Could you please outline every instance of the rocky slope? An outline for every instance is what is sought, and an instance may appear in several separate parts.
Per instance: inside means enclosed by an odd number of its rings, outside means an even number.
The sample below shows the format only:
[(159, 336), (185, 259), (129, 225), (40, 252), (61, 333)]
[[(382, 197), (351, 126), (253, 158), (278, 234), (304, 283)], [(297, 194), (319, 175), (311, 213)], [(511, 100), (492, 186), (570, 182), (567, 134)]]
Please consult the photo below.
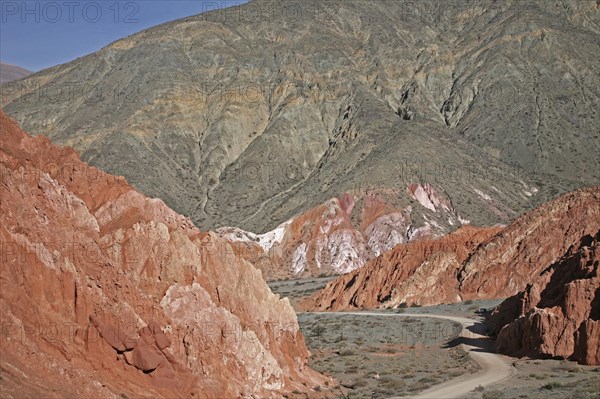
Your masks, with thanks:
[(24, 68), (14, 65), (4, 63), (0, 62), (0, 83), (6, 83), (17, 80), (21, 79), (32, 74), (32, 72), (27, 70)]
[(278, 397), (292, 390), (305, 391), (326, 379), (306, 366), (308, 353), (293, 310), (287, 301), (271, 293), (259, 271), (250, 264), (232, 255), (230, 244), (213, 233), (201, 232), (186, 218), (175, 213), (160, 200), (147, 198), (132, 189), (122, 177), (111, 176), (81, 162), (73, 149), (55, 147), (44, 137), (33, 138), (20, 131), (12, 120), (0, 113), (0, 235), (2, 262), (0, 299), (1, 325), (0, 387), (3, 397), (251, 397)]
[(114, 43), (93, 54), (2, 86), (2, 107), (34, 134), (45, 134), (58, 143), (75, 147), (86, 161), (112, 173), (124, 176), (145, 194), (158, 197), (203, 228), (234, 226), (261, 234), (286, 221), (345, 192), (359, 196), (370, 188), (397, 188), (408, 201), (405, 187), (412, 183), (430, 183), (450, 198), (459, 214), (479, 225), (503, 224), (561, 192), (585, 185), (598, 184), (600, 173), (598, 66), (600, 14), (597, 1), (528, 1), (434, 2), (314, 0), (286, 1), (255, 0), (238, 7), (210, 12), (152, 28)]
[[(358, 195), (344, 194), (285, 222), (272, 231), (258, 235), (235, 228), (223, 228), (216, 230), (222, 237), (232, 242), (236, 253), (262, 270), (267, 280), (340, 274), (344, 274), (361, 267), (369, 260), (399, 244), (426, 238), (440, 237), (466, 222), (454, 209), (451, 201), (430, 185), (411, 184), (404, 190), (374, 190)], [(407, 195), (410, 201), (403, 200)]]
[(583, 364), (600, 365), (600, 277), (598, 273), (600, 262), (600, 230), (594, 236), (590, 235), (583, 237), (579, 245), (571, 247), (560, 260), (547, 268), (522, 291), (502, 303), (491, 316), (491, 321), (495, 323), (495, 331), (497, 335), (496, 346), (499, 351), (507, 354), (519, 356), (537, 356), (571, 358)]
[(356, 308), (373, 309), (381, 306), (394, 307), (402, 304), (411, 305), (426, 305), (460, 301), (457, 280), (457, 274), (462, 264), (476, 249), (480, 244), (498, 232), (501, 228), (477, 228), (470, 226), (465, 226), (453, 233), (438, 239), (424, 240), (397, 246), (375, 259), (369, 262), (362, 268), (329, 283), (314, 299), (314, 307), (319, 310), (340, 310)]
[(586, 236), (594, 237), (600, 229), (600, 186), (568, 193), (522, 216), (506, 228), (487, 229), (464, 227), (456, 232), (437, 240), (429, 240), (399, 245), (368, 263), (364, 267), (331, 282), (314, 297), (309, 307), (324, 310), (337, 310), (353, 308), (397, 307), (403, 304), (415, 304), (426, 305), (472, 299), (501, 298), (511, 296), (522, 290), (552, 264), (556, 263), (572, 248), (577, 247)]

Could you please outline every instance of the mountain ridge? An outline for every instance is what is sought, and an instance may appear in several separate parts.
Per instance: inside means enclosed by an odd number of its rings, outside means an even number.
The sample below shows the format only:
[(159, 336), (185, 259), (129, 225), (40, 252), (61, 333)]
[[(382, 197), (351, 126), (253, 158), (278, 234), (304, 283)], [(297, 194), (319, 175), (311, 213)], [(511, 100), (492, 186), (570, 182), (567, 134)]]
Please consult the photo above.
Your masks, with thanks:
[(32, 74), (33, 72), (19, 66), (5, 63), (0, 61), (0, 83), (6, 83), (17, 80), (21, 79)]
[[(257, 233), (268, 232), (284, 221), (345, 192), (360, 194), (371, 188), (402, 188), (414, 182), (433, 184), (448, 195), (460, 213), (477, 224), (507, 223), (519, 214), (559, 194), (583, 186), (596, 184), (600, 178), (600, 149), (594, 136), (599, 127), (598, 69), (592, 61), (598, 50), (598, 5), (593, 2), (436, 3), (427, 7), (401, 2), (279, 2), (255, 1), (230, 9), (218, 10), (155, 27), (118, 41), (93, 54), (13, 84), (3, 84), (2, 107), (33, 134), (47, 134), (54, 142), (75, 147), (87, 162), (124, 177), (148, 195), (157, 196), (204, 228), (234, 226)], [(454, 175), (470, 169), (475, 172), (469, 182)], [(406, 165), (411, 177), (399, 176), (398, 165)], [(434, 171), (423, 179), (418, 169)], [(44, 94), (61, 90), (62, 96)]]

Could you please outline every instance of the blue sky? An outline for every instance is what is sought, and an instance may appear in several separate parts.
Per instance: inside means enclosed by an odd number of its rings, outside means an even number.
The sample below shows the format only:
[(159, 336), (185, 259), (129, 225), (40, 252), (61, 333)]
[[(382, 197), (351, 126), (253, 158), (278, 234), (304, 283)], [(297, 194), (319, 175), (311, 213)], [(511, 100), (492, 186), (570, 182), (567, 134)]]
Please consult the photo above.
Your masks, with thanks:
[(141, 0), (134, 1), (124, 0), (98, 0), (94, 1), (62, 0), (53, 1), (49, 0), (36, 1), (26, 0), (0, 0), (0, 61), (21, 66), (30, 70), (35, 71), (70, 61), (76, 58), (93, 52), (116, 40), (158, 24), (211, 10), (245, 3), (247, 0)]

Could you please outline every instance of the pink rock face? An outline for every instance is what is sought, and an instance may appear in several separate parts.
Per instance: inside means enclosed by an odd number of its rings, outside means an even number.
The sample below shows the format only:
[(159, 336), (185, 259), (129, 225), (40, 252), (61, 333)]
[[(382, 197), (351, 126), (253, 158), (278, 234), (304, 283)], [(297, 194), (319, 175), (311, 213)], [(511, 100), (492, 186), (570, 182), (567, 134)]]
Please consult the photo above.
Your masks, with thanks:
[(496, 322), (497, 339), (496, 344), (498, 350), (511, 355), (522, 356), (537, 356), (571, 358), (583, 364), (600, 365), (598, 324), (600, 319), (600, 278), (598, 271), (600, 260), (600, 230), (593, 236), (585, 236), (578, 247), (573, 247), (557, 262), (548, 267), (521, 292), (515, 296), (502, 303), (492, 315), (491, 320)]
[[(402, 304), (430, 305), (472, 299), (487, 299), (513, 296), (536, 279), (549, 266), (559, 261), (571, 247), (577, 247), (586, 236), (594, 237), (600, 229), (600, 186), (566, 194), (524, 215), (507, 227), (481, 229), (470, 227), (463, 227), (456, 232), (436, 240), (423, 240), (399, 245), (368, 262), (362, 268), (331, 282), (308, 303), (307, 307), (322, 310), (336, 310), (357, 308), (396, 307)], [(410, 192), (432, 195), (426, 187), (413, 185)], [(568, 294), (576, 298), (583, 288), (574, 286)], [(537, 292), (531, 291), (528, 301), (535, 303)], [(548, 312), (535, 316), (546, 320), (552, 316)], [(437, 209), (442, 202), (430, 201)], [(582, 343), (586, 333), (582, 332)]]
[(291, 305), (270, 292), (258, 270), (235, 254), (230, 243), (214, 234), (199, 232), (189, 220), (175, 213), (159, 200), (147, 198), (136, 192), (121, 178), (106, 174), (81, 162), (73, 149), (55, 147), (44, 137), (31, 137), (20, 131), (13, 121), (0, 113), (0, 239), (1, 246), (0, 309), (2, 325), (0, 367), (3, 376), (0, 387), (7, 396), (112, 398), (124, 394), (130, 397), (279, 397), (292, 390), (304, 391), (315, 385), (323, 385), (326, 378), (306, 367), (308, 354)]
[(437, 192), (433, 186), (426, 182), (424, 185), (418, 184), (413, 184), (409, 185), (408, 190), (411, 196), (423, 206), (428, 209), (435, 212), (435, 211), (442, 210), (449, 211), (453, 209), (449, 200)]
[[(284, 223), (272, 232), (259, 235), (232, 228), (219, 229), (218, 233), (224, 238), (236, 242), (234, 247), (238, 256), (250, 261), (262, 270), (264, 276), (268, 280), (349, 273), (398, 244), (440, 236), (450, 231), (448, 223), (459, 226), (463, 221), (453, 209), (448, 199), (437, 193), (431, 185), (427, 184), (419, 189), (431, 199), (433, 206), (420, 204), (432, 215), (429, 221), (415, 222), (412, 216), (413, 208), (409, 203), (401, 204), (400, 193), (393, 190), (375, 190), (354, 195), (346, 193), (306, 212)], [(435, 222), (436, 218), (445, 222)]]

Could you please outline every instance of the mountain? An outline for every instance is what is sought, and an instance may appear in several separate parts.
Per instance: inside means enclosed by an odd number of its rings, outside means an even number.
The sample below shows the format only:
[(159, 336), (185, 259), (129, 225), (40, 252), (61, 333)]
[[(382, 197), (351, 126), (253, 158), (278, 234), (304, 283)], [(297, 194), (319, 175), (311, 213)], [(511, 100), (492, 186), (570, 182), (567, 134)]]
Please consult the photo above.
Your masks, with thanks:
[(411, 201), (405, 187), (412, 184), (430, 184), (449, 199), (461, 217), (480, 225), (504, 223), (563, 192), (600, 183), (599, 98), (600, 14), (597, 1), (537, 1), (427, 2), (315, 0), (291, 1), (254, 0), (241, 6), (209, 12), (152, 28), (118, 41), (90, 55), (3, 86), (2, 107), (31, 133), (48, 135), (54, 142), (74, 147), (87, 162), (113, 174), (122, 175), (145, 194), (157, 197), (204, 229), (234, 226), (255, 233), (264, 233), (309, 210), (345, 193), (360, 197), (372, 189), (398, 189), (404, 202)]
[(144, 397), (163, 398), (186, 397), (280, 397), (293, 391), (306, 392), (316, 385), (322, 385), (329, 379), (307, 368), (308, 352), (294, 312), (287, 299), (281, 299), (269, 290), (260, 272), (247, 262), (230, 255), (230, 243), (211, 232), (201, 232), (186, 218), (169, 209), (161, 200), (147, 198), (132, 189), (122, 177), (109, 175), (81, 162), (73, 149), (53, 146), (46, 137), (31, 137), (20, 130), (11, 119), (0, 112), (0, 233), (2, 264), (0, 302), (2, 329), (0, 352), (0, 387), (3, 397)]
[(21, 79), (32, 74), (32, 72), (18, 66), (4, 63), (0, 62), (0, 83), (5, 83)]
[(429, 305), (475, 299), (491, 299), (508, 297), (516, 294), (537, 280), (540, 274), (557, 262), (568, 252), (590, 237), (595, 237), (600, 230), (600, 186), (565, 194), (523, 215), (505, 228), (478, 228), (466, 226), (449, 235), (437, 240), (428, 240), (398, 245), (375, 259), (368, 262), (361, 268), (332, 281), (312, 298), (307, 306), (320, 310), (337, 310), (359, 308), (396, 307), (408, 305)]
[[(467, 221), (457, 213), (449, 199), (430, 185), (411, 184), (404, 190), (372, 190), (362, 195), (352, 195), (348, 193), (332, 199), (285, 222), (272, 231), (259, 235), (236, 228), (221, 228), (216, 231), (220, 236), (230, 241), (237, 255), (247, 260), (260, 269), (267, 280), (343, 274), (354, 270), (398, 244), (428, 238), (440, 237)], [(402, 200), (407, 194), (411, 201)]]
[(570, 358), (583, 364), (600, 365), (600, 277), (598, 273), (600, 262), (600, 230), (594, 237), (590, 235), (583, 237), (579, 245), (571, 247), (560, 260), (551, 265), (526, 286), (524, 290), (504, 301), (493, 313), (490, 318), (495, 325), (495, 331), (497, 335), (496, 346), (500, 352), (517, 356)]

